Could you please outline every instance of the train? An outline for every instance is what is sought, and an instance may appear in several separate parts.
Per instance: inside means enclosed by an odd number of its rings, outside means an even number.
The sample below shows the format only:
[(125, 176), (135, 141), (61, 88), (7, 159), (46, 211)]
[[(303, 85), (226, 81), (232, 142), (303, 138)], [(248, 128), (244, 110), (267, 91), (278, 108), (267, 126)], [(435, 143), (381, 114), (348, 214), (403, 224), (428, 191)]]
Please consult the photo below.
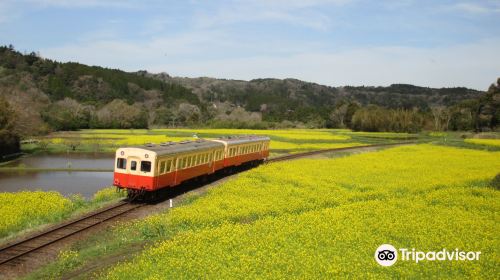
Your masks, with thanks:
[(157, 144), (150, 143), (140, 146), (118, 148), (116, 152), (113, 185), (119, 189), (127, 191), (127, 197), (132, 200), (136, 198), (143, 199), (152, 199), (159, 193), (191, 180), (203, 179), (213, 174), (233, 172), (235, 168), (242, 166), (256, 166), (265, 161), (269, 156), (270, 137), (264, 136), (248, 135), (250, 136), (236, 136), (213, 139), (201, 139), (177, 142), (168, 142)]

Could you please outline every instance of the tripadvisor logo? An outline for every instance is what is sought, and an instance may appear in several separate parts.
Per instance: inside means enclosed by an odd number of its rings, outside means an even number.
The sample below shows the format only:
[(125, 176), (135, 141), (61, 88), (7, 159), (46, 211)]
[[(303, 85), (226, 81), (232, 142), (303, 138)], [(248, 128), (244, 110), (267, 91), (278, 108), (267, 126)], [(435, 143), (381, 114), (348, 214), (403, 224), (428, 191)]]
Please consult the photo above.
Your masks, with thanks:
[(379, 246), (375, 252), (375, 259), (377, 263), (383, 266), (392, 266), (397, 260), (398, 255), (397, 254), (397, 250), (392, 245), (388, 244), (384, 244), (380, 246)]
[(429, 251), (427, 252), (419, 251), (414, 248), (410, 249), (400, 248), (399, 251), (393, 246), (389, 244), (383, 244), (376, 249), (374, 257), (378, 264), (382, 266), (392, 266), (398, 259), (398, 255), (401, 261), (413, 261), (417, 263), (424, 260), (429, 261), (474, 261), (479, 260), (481, 252), (477, 252), (471, 251), (467, 252), (456, 249), (451, 251), (446, 249), (443, 249), (439, 251)]

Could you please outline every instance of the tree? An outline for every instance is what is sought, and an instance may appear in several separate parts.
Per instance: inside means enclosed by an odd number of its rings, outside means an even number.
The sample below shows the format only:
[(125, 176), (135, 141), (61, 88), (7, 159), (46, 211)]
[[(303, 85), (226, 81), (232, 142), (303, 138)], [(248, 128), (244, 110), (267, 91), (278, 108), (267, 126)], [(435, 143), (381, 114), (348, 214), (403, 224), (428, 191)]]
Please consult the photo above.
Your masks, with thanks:
[(146, 111), (141, 104), (128, 105), (124, 100), (116, 99), (111, 102), (107, 104), (97, 111), (97, 122), (92, 125), (99, 128), (148, 128), (148, 120), (147, 122), (148, 115)]
[(201, 112), (198, 106), (187, 103), (180, 103), (177, 110), (177, 114), (179, 117), (179, 121), (185, 124), (194, 124), (199, 122), (201, 116)]
[(337, 127), (343, 128), (346, 127), (345, 120), (347, 116), (348, 108), (348, 104), (344, 103), (343, 104), (339, 104), (334, 111), (330, 114), (330, 118), (333, 122), (334, 126)]
[(85, 106), (70, 98), (66, 98), (52, 104), (43, 115), (44, 118), (51, 127), (56, 130), (74, 130), (82, 128), (88, 128), (91, 116), (93, 109), (89, 106)]
[(13, 112), (10, 107), (8, 102), (4, 99), (0, 97), (0, 157), (10, 154), (16, 153), (20, 151), (20, 137), (15, 133), (13, 131), (14, 122), (13, 121), (15, 117)]

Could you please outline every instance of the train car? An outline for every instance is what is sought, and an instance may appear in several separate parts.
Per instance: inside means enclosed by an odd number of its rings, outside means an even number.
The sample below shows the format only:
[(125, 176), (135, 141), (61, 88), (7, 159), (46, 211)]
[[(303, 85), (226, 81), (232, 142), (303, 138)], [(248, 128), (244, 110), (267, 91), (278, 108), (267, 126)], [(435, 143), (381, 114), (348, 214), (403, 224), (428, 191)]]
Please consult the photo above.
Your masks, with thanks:
[(178, 185), (184, 181), (203, 175), (210, 174), (218, 170), (223, 168), (224, 152), (224, 145), (218, 142), (202, 140), (195, 141), (185, 141), (176, 143), (170, 142), (157, 145), (150, 144), (140, 147), (131, 147), (119, 148), (116, 152), (116, 163), (114, 175), (114, 185), (120, 188), (127, 189), (130, 196), (146, 192), (152, 192), (164, 188)]
[(114, 178), (114, 185), (121, 189), (126, 189), (129, 197), (134, 197), (176, 186), (186, 181), (224, 170), (229, 170), (233, 167), (245, 164), (258, 164), (269, 156), (269, 137), (246, 136), (244, 137), (231, 137), (212, 140), (203, 140), (162, 143), (158, 145), (152, 144), (136, 147), (126, 147), (117, 149), (116, 156)]
[(270, 138), (261, 136), (241, 136), (237, 137), (233, 137), (221, 138), (214, 140), (221, 143), (225, 145), (224, 167), (238, 166), (244, 163), (251, 162), (258, 162), (263, 160), (269, 156), (269, 148)]

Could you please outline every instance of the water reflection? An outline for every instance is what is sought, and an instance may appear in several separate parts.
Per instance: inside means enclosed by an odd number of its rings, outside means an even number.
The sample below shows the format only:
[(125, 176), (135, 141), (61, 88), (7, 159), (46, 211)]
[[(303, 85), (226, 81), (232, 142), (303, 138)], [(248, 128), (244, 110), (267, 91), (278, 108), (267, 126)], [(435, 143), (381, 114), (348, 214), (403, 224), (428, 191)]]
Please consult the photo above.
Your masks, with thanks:
[[(23, 190), (54, 190), (66, 195), (79, 193), (86, 197), (90, 198), (98, 190), (108, 186), (112, 185), (113, 176), (113, 172), (75, 172), (59, 171), (51, 172), (0, 172), (0, 192), (13, 192)], [(109, 154), (57, 154), (55, 155), (38, 155), (20, 158), (4, 166), (13, 167), (17, 167), (22, 166), (32, 168), (68, 168), (68, 162), (72, 168), (113, 169), (113, 155)]]

